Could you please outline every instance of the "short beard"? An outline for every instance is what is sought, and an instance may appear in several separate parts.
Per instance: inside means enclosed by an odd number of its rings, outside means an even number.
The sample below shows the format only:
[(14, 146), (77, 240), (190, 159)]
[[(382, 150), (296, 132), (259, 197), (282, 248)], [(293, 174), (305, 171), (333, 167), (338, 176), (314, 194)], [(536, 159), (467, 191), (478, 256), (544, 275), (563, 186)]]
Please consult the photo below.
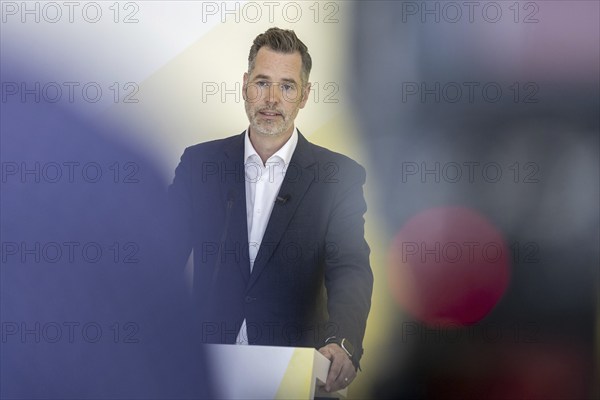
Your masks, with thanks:
[(268, 130), (261, 129), (264, 125), (259, 125), (258, 123), (256, 114), (250, 109), (250, 105), (246, 100), (245, 104), (246, 112), (250, 121), (250, 124), (252, 128), (252, 132), (262, 136), (269, 137), (275, 137), (280, 136), (290, 127), (288, 122), (285, 118), (281, 124), (281, 128), (277, 129), (276, 127), (272, 127)]

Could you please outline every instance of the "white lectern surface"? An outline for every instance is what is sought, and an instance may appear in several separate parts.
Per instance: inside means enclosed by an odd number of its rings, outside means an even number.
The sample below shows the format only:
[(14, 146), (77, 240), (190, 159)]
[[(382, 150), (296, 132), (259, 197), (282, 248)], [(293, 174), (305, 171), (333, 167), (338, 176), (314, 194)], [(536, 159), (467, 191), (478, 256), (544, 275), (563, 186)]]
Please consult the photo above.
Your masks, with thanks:
[[(240, 345), (221, 345), (215, 344), (206, 346), (211, 368), (211, 374), (217, 390), (217, 396), (221, 399), (310, 399), (314, 398), (317, 381), (324, 383), (326, 379), (330, 361), (313, 348), (302, 348)], [(346, 397), (347, 389), (330, 394), (320, 391), (318, 396)]]

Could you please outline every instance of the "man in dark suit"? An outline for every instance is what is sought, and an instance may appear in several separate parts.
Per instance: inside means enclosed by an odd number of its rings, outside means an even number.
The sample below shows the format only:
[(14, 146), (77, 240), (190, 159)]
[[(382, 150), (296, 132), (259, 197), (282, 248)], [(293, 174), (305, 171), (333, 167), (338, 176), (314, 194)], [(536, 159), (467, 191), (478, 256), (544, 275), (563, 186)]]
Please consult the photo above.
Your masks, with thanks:
[(364, 238), (364, 215), (366, 208), (362, 188), (365, 181), (365, 169), (349, 158), (308, 142), (294, 126), (294, 119), (306, 103), (310, 90), (309, 78), (311, 59), (306, 47), (292, 31), (272, 28), (256, 38), (250, 51), (248, 72), (243, 75), (243, 94), (250, 127), (242, 134), (189, 147), (182, 156), (170, 192), (182, 236), (177, 239), (177, 262), (183, 264), (193, 248), (194, 252), (194, 296), (201, 321), (201, 337), (204, 342), (314, 347), (332, 361), (325, 389), (333, 391), (346, 387), (355, 377), (363, 351), (362, 344), (371, 299), (373, 278), (369, 262), (369, 248)]

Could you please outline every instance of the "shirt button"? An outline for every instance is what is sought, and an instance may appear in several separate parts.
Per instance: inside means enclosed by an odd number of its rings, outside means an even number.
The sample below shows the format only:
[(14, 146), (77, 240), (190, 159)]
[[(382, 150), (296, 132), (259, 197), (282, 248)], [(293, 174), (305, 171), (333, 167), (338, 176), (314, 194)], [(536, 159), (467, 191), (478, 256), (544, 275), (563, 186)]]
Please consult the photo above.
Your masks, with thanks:
[(258, 213), (256, 214), (261, 214), (261, 210), (259, 209), (258, 208), (256, 212)]
[(251, 303), (253, 301), (257, 299), (255, 298), (250, 296), (246, 296), (245, 298), (245, 302), (247, 303)]

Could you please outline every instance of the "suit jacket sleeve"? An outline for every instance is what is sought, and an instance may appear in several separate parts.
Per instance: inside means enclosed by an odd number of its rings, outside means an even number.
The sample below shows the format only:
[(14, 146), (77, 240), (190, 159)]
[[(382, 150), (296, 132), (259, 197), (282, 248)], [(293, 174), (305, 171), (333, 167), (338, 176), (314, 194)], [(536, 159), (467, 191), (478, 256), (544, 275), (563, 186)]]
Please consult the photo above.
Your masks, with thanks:
[(325, 284), (327, 291), (329, 322), (335, 329), (335, 336), (340, 339), (345, 338), (351, 342), (355, 348), (352, 362), (358, 367), (363, 351), (362, 342), (365, 332), (366, 322), (370, 307), (373, 282), (373, 277), (369, 261), (370, 249), (364, 237), (364, 214), (367, 208), (362, 189), (366, 179), (365, 169), (351, 160), (351, 168), (348, 168), (348, 176), (341, 176), (336, 193), (326, 235), (326, 253)]

